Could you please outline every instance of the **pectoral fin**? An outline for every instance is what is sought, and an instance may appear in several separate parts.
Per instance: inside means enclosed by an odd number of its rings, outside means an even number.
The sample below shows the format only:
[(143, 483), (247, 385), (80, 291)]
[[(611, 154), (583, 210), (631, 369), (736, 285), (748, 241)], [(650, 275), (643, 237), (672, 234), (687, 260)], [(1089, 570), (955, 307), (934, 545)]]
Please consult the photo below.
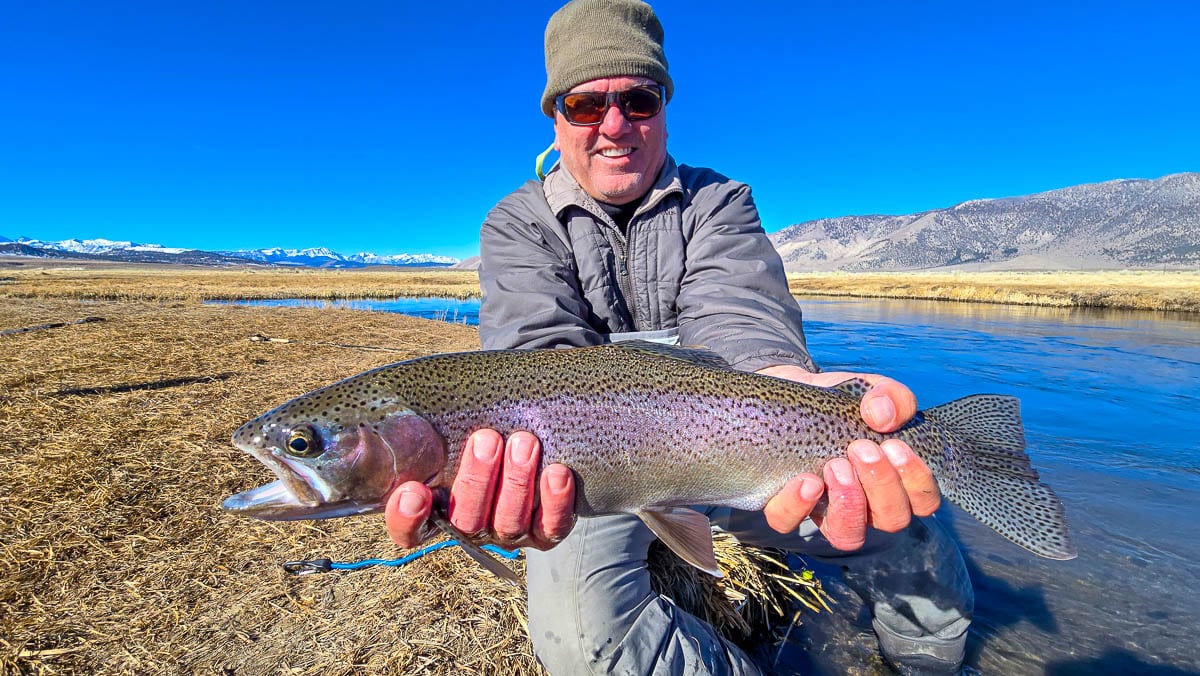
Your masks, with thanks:
[(648, 508), (634, 512), (655, 535), (684, 561), (716, 577), (724, 577), (717, 564), (713, 548), (710, 522), (704, 515), (692, 509), (684, 507), (665, 507), (661, 508)]
[(493, 574), (514, 584), (520, 584), (520, 578), (510, 569), (497, 559), (490, 555), (478, 545), (472, 542), (442, 514), (435, 510), (431, 513), (430, 518), (438, 528), (457, 541), (460, 547), (473, 559)]

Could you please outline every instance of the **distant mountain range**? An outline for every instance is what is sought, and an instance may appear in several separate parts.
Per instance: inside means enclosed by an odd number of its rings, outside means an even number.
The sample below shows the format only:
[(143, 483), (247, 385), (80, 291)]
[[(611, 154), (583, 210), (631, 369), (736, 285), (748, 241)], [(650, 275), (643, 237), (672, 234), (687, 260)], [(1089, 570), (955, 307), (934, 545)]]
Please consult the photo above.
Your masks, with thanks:
[[(1152, 180), (1132, 179), (1082, 185), (1025, 196), (967, 201), (952, 207), (907, 215), (849, 216), (816, 220), (793, 225), (769, 235), (789, 271), (961, 269), (966, 270), (1047, 270), (1200, 267), (1200, 173), (1180, 173)], [(0, 236), (0, 255), (12, 255), (200, 265), (238, 265), (253, 264), (337, 268), (376, 266), (428, 266), (478, 269), (478, 256), (463, 260), (427, 254), (381, 256), (367, 252), (346, 256), (324, 248), (294, 249), (268, 248), (245, 251), (203, 251), (101, 239), (46, 242), (24, 238), (13, 240)]]
[(1153, 180), (1118, 180), (1077, 186), (1020, 197), (974, 200), (943, 209), (902, 216), (851, 216), (816, 220), (793, 225), (769, 235), (790, 271), (831, 271), (910, 270), (940, 268), (987, 270), (1044, 270), (1200, 267), (1200, 173), (1181, 173)]
[(248, 263), (271, 265), (331, 268), (355, 268), (371, 266), (434, 267), (451, 267), (460, 261), (454, 258), (429, 254), (402, 254), (382, 256), (364, 252), (347, 256), (325, 248), (291, 249), (275, 248), (235, 251), (205, 251), (103, 239), (72, 239), (55, 242), (48, 242), (21, 237), (15, 241), (0, 235), (0, 255), (15, 255), (54, 258), (67, 258), (152, 263), (173, 263), (199, 265), (244, 265)]

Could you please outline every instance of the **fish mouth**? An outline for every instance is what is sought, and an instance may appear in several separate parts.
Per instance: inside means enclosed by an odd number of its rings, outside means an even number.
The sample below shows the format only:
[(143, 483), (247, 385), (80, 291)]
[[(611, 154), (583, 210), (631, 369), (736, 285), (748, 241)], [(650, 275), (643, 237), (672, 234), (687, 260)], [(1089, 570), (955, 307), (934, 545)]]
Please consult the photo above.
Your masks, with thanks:
[(229, 512), (265, 520), (295, 520), (333, 518), (379, 511), (383, 505), (373, 504), (364, 504), (350, 499), (334, 502), (304, 501), (294, 496), (288, 481), (279, 480), (228, 497), (221, 504), (222, 509)]
[(282, 458), (283, 452), (277, 448), (264, 448), (254, 443), (238, 442), (243, 433), (240, 429), (235, 436), (235, 446), (260, 461), (277, 477), (276, 481), (230, 496), (223, 501), (221, 507), (225, 511), (255, 518), (270, 520), (291, 520), (323, 517), (330, 514), (346, 514), (361, 513), (352, 507), (346, 512), (348, 500), (331, 500), (329, 488), (317, 473), (302, 465), (294, 467)]

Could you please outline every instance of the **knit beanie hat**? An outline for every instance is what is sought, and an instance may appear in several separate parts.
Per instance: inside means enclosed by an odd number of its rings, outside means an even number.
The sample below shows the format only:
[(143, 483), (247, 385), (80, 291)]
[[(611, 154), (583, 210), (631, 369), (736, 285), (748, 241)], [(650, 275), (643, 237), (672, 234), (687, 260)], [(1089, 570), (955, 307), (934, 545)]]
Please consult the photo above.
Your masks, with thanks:
[(582, 83), (605, 77), (636, 76), (650, 78), (665, 86), (667, 101), (673, 95), (673, 85), (663, 47), (664, 35), (662, 26), (650, 6), (638, 0), (575, 0), (560, 8), (550, 19), (545, 30), (545, 58), (547, 82), (541, 101), (543, 113), (554, 118), (555, 98)]

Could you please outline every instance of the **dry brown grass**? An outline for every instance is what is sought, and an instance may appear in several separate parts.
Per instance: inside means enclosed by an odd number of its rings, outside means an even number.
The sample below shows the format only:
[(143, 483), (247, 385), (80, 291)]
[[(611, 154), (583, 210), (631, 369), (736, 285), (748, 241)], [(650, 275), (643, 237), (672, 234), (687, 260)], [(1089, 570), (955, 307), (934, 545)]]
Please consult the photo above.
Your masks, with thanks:
[(1109, 271), (1105, 272), (961, 272), (863, 273), (792, 273), (788, 275), (790, 289), (794, 295), (823, 295), (940, 300), (1059, 307), (1083, 307), (1200, 312), (1200, 271)]
[[(102, 300), (218, 300), (295, 298), (316, 299), (389, 298), (431, 296), (475, 298), (481, 295), (476, 272), (438, 269), (398, 269), (376, 268), (353, 270), (185, 267), (7, 258), (0, 257), (0, 298), (68, 298)], [(792, 294), (921, 299), (1057, 307), (1089, 307), (1200, 312), (1200, 271), (1103, 271), (1099, 272), (993, 272), (789, 273)]]
[[(284, 575), (279, 561), (324, 557), (345, 561), (397, 556), (377, 517), (272, 524), (225, 515), (217, 508), (223, 497), (272, 479), (268, 471), (229, 445), (230, 433), (243, 421), (293, 396), (365, 369), (420, 354), (477, 348), (475, 329), (387, 314), (331, 309), (211, 306), (192, 301), (105, 301), (11, 297), (0, 304), (0, 329), (31, 327), (97, 316), (105, 320), (0, 336), (0, 479), (0, 673), (470, 673), (541, 674), (532, 656), (524, 622), (524, 591), (487, 575), (456, 548), (433, 553), (401, 569), (382, 568), (300, 577)], [(695, 593), (706, 605), (724, 603), (724, 623), (732, 627), (735, 598), (771, 581), (761, 570), (729, 575), (734, 587)], [(781, 605), (788, 594), (779, 587), (759, 593), (765, 604)], [(255, 334), (292, 339), (289, 343), (251, 341)], [(395, 351), (345, 349), (347, 344), (385, 347)], [(767, 609), (742, 609), (753, 624)], [(784, 585), (811, 598), (802, 581)], [(725, 558), (749, 556), (725, 547)], [(687, 574), (667, 571), (666, 584)], [(689, 592), (671, 592), (685, 606)]]
[(473, 271), (434, 269), (367, 268), (359, 269), (271, 268), (257, 267), (217, 268), (180, 266), (65, 262), (21, 261), (10, 258), (0, 269), (0, 298), (66, 298), (104, 300), (218, 300), (295, 298), (318, 299), (419, 297), (427, 296), (468, 298), (480, 296), (477, 274)]

